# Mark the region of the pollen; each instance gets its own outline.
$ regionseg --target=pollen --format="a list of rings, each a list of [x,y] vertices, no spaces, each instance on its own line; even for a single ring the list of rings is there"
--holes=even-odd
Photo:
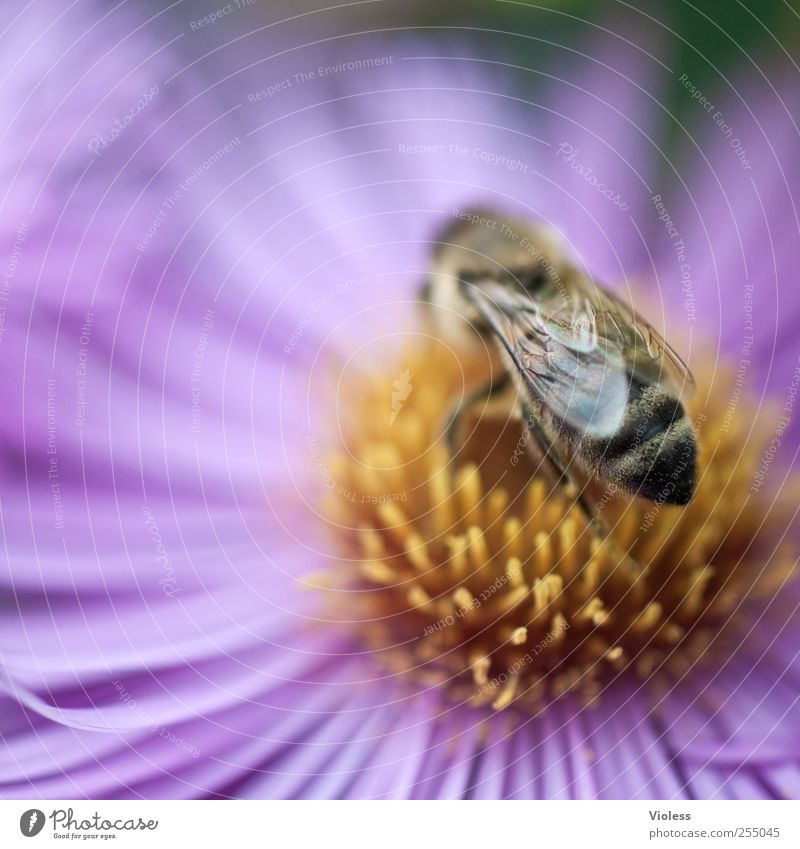
[[[334,565],[320,582],[336,618],[354,631],[375,660],[394,675],[413,678],[417,686],[442,686],[459,702],[502,710],[513,706],[528,711],[571,693],[589,706],[598,702],[618,675],[650,679],[666,671],[675,676],[714,655],[709,649],[722,628],[743,617],[742,607],[774,594],[792,575],[796,553],[786,542],[799,492],[795,481],[773,488],[759,480],[780,413],[763,407],[756,422],[745,394],[735,394],[733,372],[695,373],[698,388],[687,409],[699,441],[697,485],[693,500],[683,508],[637,498],[606,482],[594,480],[584,490],[610,533],[601,538],[578,505],[575,491],[544,478],[526,450],[519,418],[490,414],[488,403],[467,416],[456,452],[451,452],[443,435],[451,407],[487,375],[487,366],[428,340],[405,347],[388,362],[340,382],[348,418],[339,428],[340,448],[327,459],[330,481],[323,507],[338,552]]]

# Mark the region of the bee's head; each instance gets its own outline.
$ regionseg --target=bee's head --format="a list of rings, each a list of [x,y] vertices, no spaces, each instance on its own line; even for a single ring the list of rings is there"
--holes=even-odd
[[[571,258],[571,253],[558,236],[547,228],[525,220],[499,214],[490,210],[478,208],[464,211],[453,210],[453,219],[435,240],[431,274],[423,290],[424,299],[436,305],[457,306],[466,320],[480,320],[468,299],[464,297],[465,287],[481,285],[483,281],[501,284],[533,298],[544,306],[549,299],[556,305],[556,300],[567,301],[571,280],[579,273]]]

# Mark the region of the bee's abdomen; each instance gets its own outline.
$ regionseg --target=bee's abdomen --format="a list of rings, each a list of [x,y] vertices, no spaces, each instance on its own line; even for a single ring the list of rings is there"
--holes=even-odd
[[[615,482],[639,496],[663,503],[684,505],[690,501],[695,490],[697,449],[695,433],[680,401],[657,388],[649,387],[639,392],[639,397],[633,399],[620,432],[612,438],[594,446],[593,453],[602,471],[602,476]]]

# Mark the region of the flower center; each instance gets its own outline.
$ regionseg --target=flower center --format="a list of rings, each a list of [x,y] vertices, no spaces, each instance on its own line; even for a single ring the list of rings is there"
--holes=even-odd
[[[570,492],[541,478],[522,446],[520,421],[478,414],[465,424],[469,436],[451,457],[442,434],[451,404],[466,391],[464,374],[477,375],[485,365],[457,357],[436,342],[427,342],[403,350],[397,361],[365,378],[343,380],[350,424],[345,424],[345,452],[332,457],[328,465],[333,482],[325,508],[342,552],[330,590],[368,647],[395,673],[446,686],[455,699],[501,709],[513,704],[528,709],[572,691],[591,704],[614,675],[632,672],[646,678],[665,665],[678,673],[704,654],[712,638],[742,601],[775,588],[792,568],[793,554],[779,543],[794,512],[794,499],[753,485],[762,456],[774,434],[774,417],[762,425],[746,419],[748,406],[742,397],[731,413],[731,375],[698,376],[698,392],[688,408],[699,439],[698,483],[694,499],[682,508],[627,496],[598,481],[586,491],[612,534],[601,541]]]

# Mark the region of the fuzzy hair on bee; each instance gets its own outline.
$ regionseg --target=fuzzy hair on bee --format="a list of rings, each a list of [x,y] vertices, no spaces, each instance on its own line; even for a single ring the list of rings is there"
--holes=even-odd
[[[554,480],[574,485],[574,471],[614,484],[642,498],[683,506],[694,496],[698,440],[681,400],[694,388],[692,376],[678,355],[636,311],[585,273],[557,234],[529,220],[498,215],[489,210],[474,209],[458,213],[436,242],[431,270],[420,294],[433,332],[453,343],[464,344],[477,333],[489,342],[502,377],[470,394],[449,416],[448,437],[454,447],[461,415],[474,405],[490,398],[524,423],[530,452],[546,463]],[[593,515],[592,505],[583,501],[584,510]]]

